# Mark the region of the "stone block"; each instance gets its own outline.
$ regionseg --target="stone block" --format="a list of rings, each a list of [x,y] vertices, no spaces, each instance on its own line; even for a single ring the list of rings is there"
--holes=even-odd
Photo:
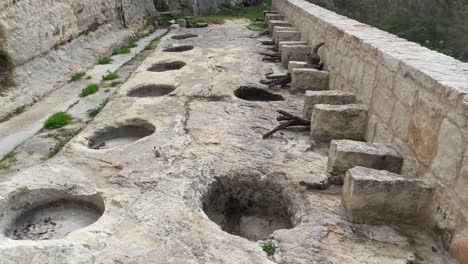
[[[278,52],[281,53],[282,49],[283,46],[288,45],[306,45],[309,43],[306,41],[302,41],[298,40],[300,41],[285,41],[277,42],[278,44],[277,43],[278,48]]]
[[[298,31],[278,31],[275,36],[274,43],[275,41],[275,45],[277,45],[281,42],[286,41],[300,41],[301,39],[301,33]]]
[[[312,68],[315,66],[303,61],[289,61],[288,68],[288,73],[292,73],[293,69],[302,68]]]
[[[396,224],[402,223],[409,224],[413,224],[426,218],[425,214],[432,194],[432,187],[422,179],[413,177],[403,176],[390,172],[361,167],[356,167],[347,171],[344,181],[342,203],[346,214],[350,221],[357,223],[370,224],[387,224],[391,223]]]
[[[316,104],[342,105],[351,104],[356,104],[356,97],[352,93],[344,92],[337,90],[313,91],[305,91],[304,105],[303,109],[304,119],[310,120],[313,109]],[[296,62],[290,62],[289,67],[294,67]]]
[[[367,107],[364,105],[355,104],[343,105],[339,105],[319,104],[314,107],[311,118],[311,129],[310,133],[311,139],[316,140],[327,141],[335,139],[340,139],[363,140],[367,122]]]
[[[292,26],[288,21],[282,20],[269,20],[268,23],[268,29],[271,35],[273,32],[274,27],[278,26],[285,27],[292,27]]]
[[[285,31],[296,31],[298,30],[293,27],[287,27],[277,26],[273,28],[272,38],[275,43],[279,43],[276,41],[277,37],[276,37],[278,32]]]
[[[349,169],[358,166],[380,170],[384,170],[395,173],[400,173],[403,165],[403,158],[392,144],[388,144],[370,143],[358,141],[346,140],[332,140],[329,152],[327,170],[330,172],[342,175]]]
[[[327,72],[309,68],[295,68],[291,73],[291,90],[290,88],[291,93],[304,92],[308,90],[329,90],[329,73]]]
[[[281,61],[283,65],[287,70],[289,62],[290,61],[307,61],[307,58],[311,51],[310,47],[306,45],[286,45],[282,47],[281,57]]]
[[[266,13],[265,16],[265,22],[267,22],[267,23],[272,20],[284,20],[285,18],[286,17],[277,13]]]

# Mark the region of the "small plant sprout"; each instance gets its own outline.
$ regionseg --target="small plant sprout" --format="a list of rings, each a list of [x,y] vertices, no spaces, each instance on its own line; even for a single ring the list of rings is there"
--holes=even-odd
[[[85,75],[85,73],[83,72],[79,72],[74,74],[73,74],[71,78],[71,81],[77,81],[82,79]]]
[[[137,47],[137,44],[133,41],[128,44],[124,46],[118,48],[114,50],[113,55],[126,54],[130,53],[132,51],[129,49]]]
[[[70,123],[73,117],[68,114],[63,112],[57,112],[51,116],[45,121],[44,126],[45,129],[55,129],[60,128]]]
[[[102,79],[102,80],[106,81],[118,79],[120,77],[117,73],[113,72],[114,73],[109,72],[108,74],[103,76]]]
[[[102,57],[104,58],[100,58],[98,61],[98,64],[101,65],[111,64],[113,60],[112,58],[108,57]]]
[[[95,84],[91,84],[87,86],[87,87],[83,89],[80,95],[81,97],[85,97],[91,95],[95,93],[99,90],[99,85]]]
[[[279,247],[278,247],[273,243],[270,242],[268,243],[263,244],[262,248],[264,252],[266,252],[269,256],[274,255],[277,249],[279,249]]]

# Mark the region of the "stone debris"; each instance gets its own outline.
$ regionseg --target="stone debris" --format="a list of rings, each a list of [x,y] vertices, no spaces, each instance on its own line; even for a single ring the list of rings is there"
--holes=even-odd
[[[386,170],[395,173],[400,173],[403,165],[403,158],[392,144],[371,143],[348,140],[331,140],[330,149],[328,159],[327,171],[336,174],[344,174],[347,170],[357,166],[382,170]]]
[[[312,140],[327,141],[335,139],[340,139],[363,140],[367,124],[367,106],[358,104],[340,105],[318,104],[315,106],[311,116],[311,124],[310,135]]]
[[[297,93],[301,92],[303,93],[308,90],[329,90],[329,73],[325,71],[321,71],[316,69],[306,68],[297,68],[292,71],[291,76],[291,93]]]
[[[313,91],[309,90],[305,92],[304,103],[303,111],[305,119],[310,119],[315,105],[320,104],[338,105],[355,104],[356,102],[356,96],[348,92],[344,92],[339,90],[335,90]],[[290,62],[290,66],[296,64],[296,62]],[[299,67],[299,65],[305,63],[297,63]]]
[[[419,178],[403,176],[391,172],[361,167],[356,167],[347,171],[344,181],[342,203],[347,216],[351,221],[356,223],[373,224],[391,223],[398,224],[417,224],[424,225],[426,216],[427,207],[431,197],[432,187],[425,181]]]

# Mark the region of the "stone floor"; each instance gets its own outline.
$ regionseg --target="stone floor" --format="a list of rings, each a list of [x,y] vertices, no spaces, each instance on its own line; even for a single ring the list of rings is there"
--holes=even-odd
[[[260,45],[255,32],[246,29],[247,21],[229,21],[224,24],[203,29],[175,30],[164,39],[155,52],[146,59],[97,117],[53,159],[22,171],[0,184],[0,209],[5,216],[20,207],[11,203],[26,204],[35,200],[46,200],[64,196],[62,192],[76,196],[102,196],[104,210],[98,222],[72,232],[62,239],[37,241],[13,240],[0,234],[0,249],[1,263],[243,263],[388,263],[396,264],[421,263],[454,263],[447,253],[438,249],[435,243],[421,230],[415,228],[357,225],[347,222],[340,212],[340,188],[325,191],[308,191],[299,186],[299,181],[317,182],[323,179],[326,168],[328,145],[310,144],[308,131],[297,129],[283,131],[266,140],[262,140],[262,135],[277,125],[276,110],[282,109],[297,114],[302,114],[303,96],[291,95],[286,91],[273,91],[286,97],[285,101],[258,102],[240,100],[232,93],[242,85],[259,85],[258,81],[269,71],[281,71],[280,64],[262,63],[259,51],[266,49]],[[269,240],[280,247],[272,257],[262,251],[262,241],[255,242],[226,233],[204,213],[204,198],[212,183],[220,179],[231,179],[225,182],[240,182],[239,186],[264,191],[274,185],[274,190],[259,198],[272,211],[280,207],[278,197],[283,199],[294,228],[274,231]],[[97,132],[113,127],[145,124],[154,126],[154,133],[135,142],[113,148],[89,149],[89,140]],[[128,91],[143,84],[173,85],[178,88],[167,96],[142,98],[125,96]],[[153,64],[165,61],[183,61],[187,65],[179,70],[160,72],[147,71]],[[161,51],[172,45],[193,45],[194,49],[179,53]],[[200,37],[174,41],[171,35],[193,33]],[[9,223],[0,223],[1,230]],[[126,135],[124,130],[116,134]]]

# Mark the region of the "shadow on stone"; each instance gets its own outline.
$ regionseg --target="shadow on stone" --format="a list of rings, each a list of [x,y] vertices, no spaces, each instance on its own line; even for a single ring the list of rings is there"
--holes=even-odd
[[[184,34],[180,35],[176,35],[171,37],[173,39],[177,40],[181,40],[185,39],[198,37],[198,35],[194,34]]]
[[[243,237],[252,241],[256,241],[265,239],[276,230],[283,229],[288,229],[293,227],[287,205],[286,200],[282,195],[282,187],[270,181],[260,179],[256,177],[248,176],[243,176],[237,177],[227,177],[219,178],[209,186],[202,199],[204,211],[208,217],[225,231],[231,234]]]
[[[87,146],[91,149],[108,149],[132,143],[142,138],[149,136],[154,133],[155,129],[153,125],[146,121],[141,119],[134,119],[130,120],[123,124],[119,124],[115,126],[106,127],[97,131],[90,139]]]
[[[281,101],[285,100],[284,97],[278,94],[275,94],[260,88],[244,86],[241,87],[234,91],[234,95],[239,98],[244,100],[251,101]]]
[[[131,90],[127,93],[127,96],[132,97],[158,97],[163,96],[169,94],[176,89],[176,87],[171,85],[170,85],[169,85],[147,84],[149,85],[145,85],[137,87]]]
[[[194,47],[189,45],[181,45],[183,46],[179,46],[167,48],[162,51],[164,52],[183,52],[188,51],[194,49]]]
[[[9,204],[10,210],[4,213],[0,225],[5,235],[14,240],[45,240],[60,239],[65,237],[71,232],[88,226],[96,222],[102,215],[104,211],[104,203],[100,195],[78,196],[72,195],[60,190],[48,189],[41,189],[15,195],[10,199]]]
[[[169,62],[163,62],[154,64],[146,70],[153,72],[162,72],[169,71],[178,70],[182,68],[186,65],[186,63],[181,61],[173,61]]]

